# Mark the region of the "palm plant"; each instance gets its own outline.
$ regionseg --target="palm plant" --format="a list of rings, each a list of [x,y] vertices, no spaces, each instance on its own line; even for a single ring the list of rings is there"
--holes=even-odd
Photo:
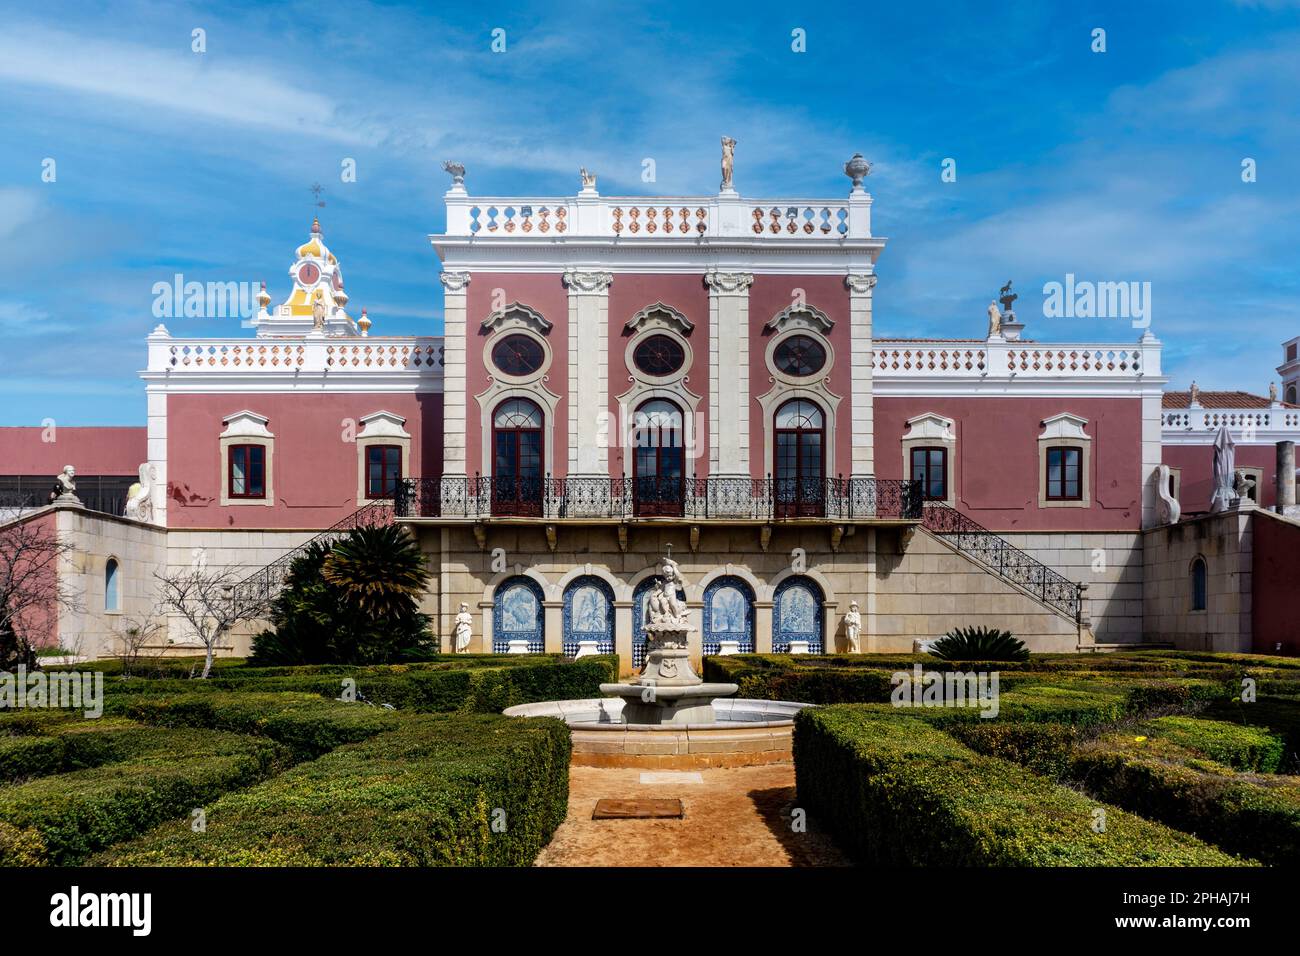
[[[414,539],[399,525],[357,528],[337,543],[322,565],[321,574],[325,581],[338,590],[343,600],[368,615],[379,617],[398,617],[415,612],[430,576],[425,566],[424,557]]]
[[[941,659],[952,661],[1023,661],[1029,659],[1029,650],[1023,642],[1013,637],[1009,631],[981,626],[954,629],[934,643],[930,653]]]

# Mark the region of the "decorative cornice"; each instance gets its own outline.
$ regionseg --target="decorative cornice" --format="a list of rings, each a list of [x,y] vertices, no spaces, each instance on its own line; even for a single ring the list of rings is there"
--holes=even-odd
[[[765,330],[770,331],[779,331],[789,324],[813,328],[823,332],[828,332],[833,328],[834,322],[825,313],[813,306],[806,304],[801,305],[792,305],[783,310],[766,323]]]
[[[440,280],[444,288],[448,292],[459,292],[464,291],[470,282],[471,276],[470,272],[455,272],[445,271],[440,274]]]
[[[563,275],[563,281],[569,289],[580,293],[597,294],[605,294],[614,278],[612,273],[606,272],[590,272],[566,271]]]
[[[850,274],[845,277],[845,286],[849,289],[851,293],[860,295],[870,293],[874,288],[877,282],[878,277],[873,274]]]
[[[746,293],[754,279],[753,273],[734,273],[720,272],[711,269],[703,275],[705,283],[713,293],[730,294]]]
[[[552,323],[547,320],[541,313],[531,307],[518,302],[512,302],[503,308],[493,312],[482,322],[481,331],[486,332],[492,331],[512,321],[533,329],[543,335],[548,334],[552,327]]]
[[[653,321],[658,324],[673,328],[685,335],[689,334],[694,329],[694,324],[680,311],[660,301],[643,308],[633,315],[625,325],[625,331],[630,333],[636,331],[646,324]]]

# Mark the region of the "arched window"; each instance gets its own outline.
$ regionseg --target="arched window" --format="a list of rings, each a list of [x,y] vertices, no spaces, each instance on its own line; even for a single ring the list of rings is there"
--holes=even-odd
[[[1297,387],[1294,383],[1287,386],[1285,397],[1285,401],[1289,404],[1297,404]]]
[[[121,602],[120,589],[120,579],[119,564],[116,559],[110,558],[106,563],[104,575],[105,587],[105,611],[114,612],[119,611]]]
[[[737,641],[739,653],[754,653],[753,627],[753,608],[754,596],[751,588],[743,579],[733,576],[724,576],[713,581],[705,591],[703,613],[703,635],[702,654],[707,655],[720,653],[720,641]]]
[[[510,643],[514,641],[526,642],[528,653],[544,653],[544,613],[542,592],[537,583],[527,576],[519,575],[507,579],[499,584],[494,592],[493,611],[493,652],[506,653],[511,650]]]
[[[578,653],[580,641],[596,641],[600,654],[612,654],[614,650],[614,594],[606,581],[591,575],[585,575],[574,580],[564,592],[562,646],[566,656],[573,657]]]
[[[818,516],[824,513],[825,489],[824,475],[825,459],[825,419],[822,410],[812,402],[804,399],[796,399],[783,404],[777,409],[774,419],[775,452],[774,456],[775,480],[774,494],[779,517]]]
[[[1203,611],[1207,609],[1208,586],[1206,560],[1198,555],[1192,562],[1191,569],[1192,611]]]
[[[543,413],[538,405],[528,399],[514,398],[502,402],[496,409],[493,419],[493,449],[492,514],[527,515],[540,515],[544,474]]]
[[[634,417],[633,471],[636,513],[640,515],[679,516],[683,513],[685,473],[684,462],[683,414],[676,404],[656,398],[641,405]]]
[[[793,641],[807,642],[809,653],[823,654],[823,594],[820,587],[811,578],[796,576],[788,578],[777,587],[774,596],[773,635],[773,652],[778,653],[789,653]]]

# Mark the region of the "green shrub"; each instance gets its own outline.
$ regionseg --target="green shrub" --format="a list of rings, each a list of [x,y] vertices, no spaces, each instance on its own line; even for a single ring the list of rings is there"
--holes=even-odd
[[[1104,833],[1092,830],[1094,801],[1007,762],[976,753],[924,721],[893,717],[850,705],[800,711],[795,723],[794,748],[798,801],[826,825],[846,850],[863,864],[943,866],[1227,866],[1243,862],[1192,837],[1117,809],[1108,809]]]
[[[168,747],[153,730],[128,721],[108,717],[92,720],[80,720],[46,723],[43,733],[20,736],[0,736],[0,781],[16,781],[95,766],[145,755]]]
[[[429,617],[419,611],[419,603],[430,575],[422,552],[413,537],[400,524],[356,528],[332,543],[311,542],[291,563],[283,587],[273,602],[269,617],[273,628],[255,637],[250,661],[257,664],[382,663],[420,656],[419,647],[430,643]]]
[[[122,866],[162,865],[303,866],[313,865],[528,866],[566,815],[570,735],[562,722],[548,719],[515,719],[496,716],[403,716],[400,729],[348,746],[246,791],[228,794],[208,808],[206,833],[193,833],[184,820],[165,824],[137,840],[100,855],[93,863]],[[494,832],[494,819],[505,825]]]
[[[46,846],[39,832],[31,828],[21,828],[0,820],[0,862],[7,866],[15,866],[28,867],[45,865],[47,858]]]
[[[1235,697],[1230,699],[1215,701],[1203,712],[1206,717],[1238,724],[1263,728],[1282,738],[1285,743],[1285,751],[1277,770],[1287,773],[1300,773],[1300,701],[1293,698],[1263,698],[1247,703]]]
[[[1150,733],[1166,738],[1176,744],[1236,770],[1272,773],[1277,770],[1284,752],[1284,741],[1279,737],[1263,729],[1224,721],[1175,716],[1167,716],[1153,720],[1150,725]]]
[[[1013,762],[1045,776],[1055,778],[1065,773],[1080,732],[1076,726],[1052,722],[1031,723],[979,720],[973,721],[952,722],[943,727],[950,735],[977,753]]]
[[[1028,661],[1030,654],[1027,646],[1008,631],[980,626],[954,629],[935,642],[931,651],[934,656],[948,661]]]
[[[1234,776],[1228,771],[1217,773],[1171,762],[1158,753],[1150,755],[1134,752],[1131,738],[1110,737],[1082,747],[1072,758],[1069,773],[1079,786],[1099,799],[1187,831],[1230,852],[1253,858],[1271,865],[1295,865],[1300,862],[1300,778],[1250,778]]]
[[[0,866],[46,862],[59,865],[79,864],[90,852],[132,837],[169,818],[185,815],[226,791],[250,785],[274,773],[289,762],[286,750],[272,741],[205,730],[153,728],[151,732],[162,746],[152,754],[97,767],[39,778],[20,784],[0,788],[0,822],[22,831],[33,831],[40,839],[39,847],[28,837],[0,839]]]
[[[288,747],[298,759],[311,759],[347,743],[359,741],[396,727],[399,719],[392,711],[363,704],[328,701],[308,694],[237,692],[189,694],[174,696],[138,695],[127,704],[126,713],[131,718],[161,727],[195,727],[268,737]]]

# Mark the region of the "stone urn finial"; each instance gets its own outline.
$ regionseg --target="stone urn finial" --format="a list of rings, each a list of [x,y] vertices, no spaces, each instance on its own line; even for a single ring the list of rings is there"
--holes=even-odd
[[[861,153],[855,153],[851,159],[844,163],[844,173],[851,178],[854,190],[861,189],[865,177],[869,175],[872,164],[866,160]]]

